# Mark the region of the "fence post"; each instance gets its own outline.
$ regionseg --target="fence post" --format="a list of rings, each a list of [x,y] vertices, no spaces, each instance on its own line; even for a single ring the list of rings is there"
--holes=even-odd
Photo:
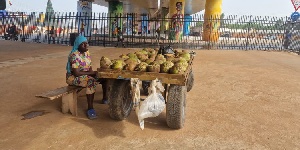
[[[25,42],[25,33],[24,28],[25,30],[24,23],[24,15],[22,11],[21,13],[22,19],[21,23],[22,27],[22,36],[21,41],[24,42]]]
[[[251,14],[250,19],[248,23],[247,32],[246,45],[246,51],[248,49],[249,43],[249,36],[251,24],[251,19],[252,15]]]
[[[105,21],[103,16],[106,14],[102,13],[102,28],[104,28],[104,34],[103,32],[104,35],[103,46],[106,47],[106,32]],[[107,23],[107,25],[109,29],[109,25]],[[104,25],[103,26],[103,24],[104,24]]]

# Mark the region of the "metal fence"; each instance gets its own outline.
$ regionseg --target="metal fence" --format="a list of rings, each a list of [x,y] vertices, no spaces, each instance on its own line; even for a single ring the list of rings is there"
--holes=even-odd
[[[15,24],[18,32],[17,36],[19,40],[27,42],[36,42],[40,43],[72,45],[76,36],[80,34],[86,36],[89,40],[89,44],[95,46],[105,46],[109,47],[116,46],[118,42],[116,27],[120,27],[121,33],[124,39],[123,43],[127,47],[156,47],[159,45],[171,45],[176,48],[201,49],[230,49],[253,50],[285,50],[295,52],[299,54],[300,44],[299,36],[300,26],[300,22],[290,22],[290,18],[286,17],[252,16],[221,16],[221,19],[211,20],[220,22],[218,32],[220,36],[218,42],[202,41],[204,15],[192,15],[189,20],[183,20],[181,24],[189,24],[184,29],[182,38],[179,40],[174,40],[169,37],[170,33],[168,29],[171,18],[163,17],[152,17],[146,14],[121,14],[93,13],[89,14],[73,13],[70,12],[47,14],[35,12],[10,12],[5,14],[0,14],[0,36],[7,39],[7,32],[10,25]],[[54,34],[50,33],[52,26],[54,30]]]

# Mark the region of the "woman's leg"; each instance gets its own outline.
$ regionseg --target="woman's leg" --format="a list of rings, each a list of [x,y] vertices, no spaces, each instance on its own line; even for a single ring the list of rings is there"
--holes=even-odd
[[[93,109],[95,108],[93,108],[93,104],[94,96],[96,94],[92,93],[94,94],[86,94],[88,106],[88,110]]]
[[[105,80],[103,80],[101,84],[102,84],[103,98],[103,99],[108,100],[107,93],[107,81]]]
[[[107,88],[107,80],[102,78],[98,79],[98,82],[102,85],[103,97],[101,101],[102,104],[107,104],[108,103]]]
[[[77,77],[71,76],[67,77],[67,82],[68,84],[77,86],[86,87],[86,94],[88,106],[88,109],[93,109],[93,105],[94,95],[96,88],[97,83],[95,78],[94,78],[90,76],[84,75],[82,76]]]

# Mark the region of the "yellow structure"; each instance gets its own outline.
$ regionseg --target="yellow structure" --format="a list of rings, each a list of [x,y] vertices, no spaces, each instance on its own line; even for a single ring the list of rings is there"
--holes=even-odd
[[[169,3],[169,16],[171,19],[170,23],[169,24],[169,28],[170,32],[169,37],[170,40],[181,40],[182,38],[183,32],[184,14],[185,0],[170,0]]]
[[[39,13],[39,22],[44,22],[45,18],[45,14],[41,13],[40,15]]]
[[[221,7],[222,5],[222,0],[206,0],[205,9],[204,19],[203,30],[203,36],[202,34],[203,41],[217,42],[219,38],[219,30],[218,30],[220,26],[220,18],[222,11]]]

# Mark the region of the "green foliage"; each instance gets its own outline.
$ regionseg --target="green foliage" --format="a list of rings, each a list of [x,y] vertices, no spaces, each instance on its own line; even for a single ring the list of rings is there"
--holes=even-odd
[[[268,22],[255,22],[257,21],[249,22],[239,22],[232,24],[226,24],[226,27],[230,29],[248,29],[265,30],[283,30],[284,28],[284,24],[283,20],[280,19],[275,22],[276,23],[271,22],[267,23]]]
[[[54,12],[54,11],[51,0],[48,0],[46,10],[45,18],[45,22],[50,23],[52,18],[53,18]]]
[[[196,22],[196,27],[202,27],[204,23],[204,21],[198,21],[200,22]]]

